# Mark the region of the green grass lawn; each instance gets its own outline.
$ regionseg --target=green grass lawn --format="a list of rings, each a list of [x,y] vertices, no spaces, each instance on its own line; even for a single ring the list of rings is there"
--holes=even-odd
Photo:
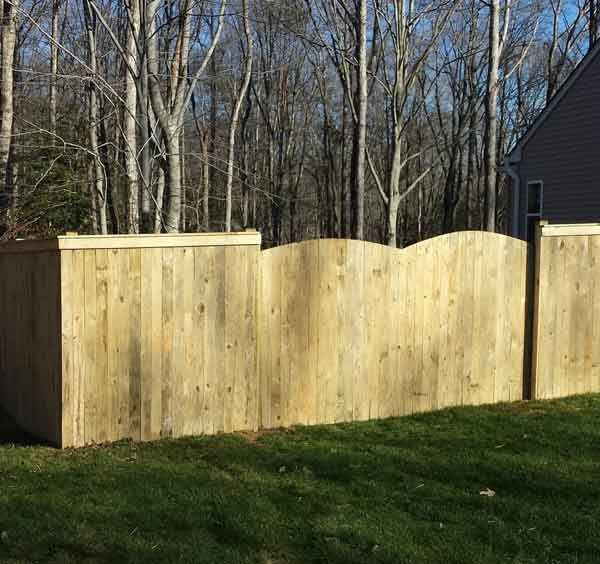
[[[0,562],[85,562],[310,563],[401,563],[405,562],[558,563],[600,562],[600,396],[588,396],[562,401],[454,409],[437,413],[376,422],[306,428],[264,434],[258,437],[221,436],[62,451],[40,446],[18,446],[5,423],[0,432],[5,438],[0,447]],[[493,498],[479,494],[488,488],[495,492]]]

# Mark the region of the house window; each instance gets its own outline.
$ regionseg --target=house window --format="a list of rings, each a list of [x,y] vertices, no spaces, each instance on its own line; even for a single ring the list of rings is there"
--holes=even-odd
[[[533,181],[527,183],[527,216],[533,218],[540,218],[542,213],[543,183],[540,181]]]

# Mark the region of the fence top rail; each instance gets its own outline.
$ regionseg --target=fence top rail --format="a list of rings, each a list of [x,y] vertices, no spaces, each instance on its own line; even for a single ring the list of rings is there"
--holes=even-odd
[[[578,224],[545,224],[541,226],[542,231],[541,233],[542,237],[578,236],[600,235],[600,223],[580,223]]]
[[[0,254],[12,254],[69,250],[104,249],[123,249],[146,248],[235,246],[261,246],[261,234],[256,231],[246,231],[244,232],[220,233],[201,233],[121,235],[68,235],[46,240],[15,240],[0,244]]]

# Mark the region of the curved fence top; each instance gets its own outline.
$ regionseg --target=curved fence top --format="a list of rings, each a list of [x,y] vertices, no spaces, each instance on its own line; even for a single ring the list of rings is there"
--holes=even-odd
[[[484,231],[472,230],[464,230],[438,235],[412,244],[405,247],[399,248],[391,247],[384,244],[362,240],[343,238],[332,238],[310,239],[278,246],[263,250],[262,253],[283,252],[287,249],[301,246],[312,245],[319,243],[327,244],[344,242],[348,247],[359,246],[370,246],[374,248],[383,248],[387,249],[391,252],[415,251],[426,246],[433,245],[439,245],[441,242],[446,241],[455,243],[475,237],[479,237],[485,240],[489,240],[504,241],[506,245],[510,244],[527,249],[529,244],[525,241],[514,237],[502,234]]]

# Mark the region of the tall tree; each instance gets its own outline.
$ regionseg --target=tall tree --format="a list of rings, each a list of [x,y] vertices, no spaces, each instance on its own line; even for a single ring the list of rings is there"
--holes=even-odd
[[[492,232],[496,231],[497,207],[497,117],[500,60],[501,52],[500,21],[500,0],[483,1],[489,8],[488,65],[485,105],[484,156],[484,179],[485,201],[485,226],[487,230]],[[508,26],[510,5],[511,0],[506,0],[505,19],[505,26]]]
[[[357,74],[356,97],[357,117],[355,125],[356,131],[354,137],[353,162],[354,160],[351,198],[352,210],[352,236],[360,240],[364,239],[364,213],[366,157],[368,94],[368,70],[367,47],[367,25],[368,19],[367,0],[358,0],[357,21],[357,59],[358,63]]]
[[[89,117],[88,134],[91,156],[93,160],[93,179],[99,217],[99,227],[102,234],[108,234],[107,203],[107,178],[103,164],[99,146],[100,124],[100,108],[98,96],[98,90],[96,82],[99,72],[97,52],[97,22],[96,15],[90,4],[90,0],[85,0],[83,4],[88,54],[89,79],[87,84],[88,94],[88,113]]]
[[[191,0],[183,0],[179,7],[178,17],[179,25],[174,51],[168,55],[172,57],[170,68],[169,82],[170,95],[167,99],[162,88],[164,81],[161,75],[160,65],[161,57],[159,45],[159,28],[157,20],[160,0],[147,0],[145,17],[148,27],[145,37],[148,55],[147,59],[149,88],[151,103],[164,137],[167,167],[168,204],[164,223],[167,232],[178,232],[180,227],[182,203],[180,137],[184,117],[195,87],[210,61],[219,39],[225,17],[227,0],[222,0],[217,17],[218,21],[217,29],[195,73],[190,77],[188,76],[191,34],[192,6]]]
[[[245,39],[246,43],[245,47],[244,70],[239,89],[235,92],[233,106],[230,120],[228,138],[227,178],[226,191],[226,200],[225,231],[230,233],[232,224],[232,196],[235,144],[236,133],[240,111],[250,84],[253,60],[253,40],[249,17],[248,0],[242,0],[242,16]]]
[[[52,0],[52,12],[51,33],[52,39],[50,45],[51,54],[50,57],[50,68],[49,97],[49,129],[52,134],[56,134],[56,122],[57,118],[56,114],[57,106],[57,83],[59,46],[59,16],[61,4],[61,0]]]
[[[0,63],[1,67],[0,74],[1,78],[0,91],[0,190],[9,191],[11,187],[7,186],[9,157],[11,148],[14,114],[14,90],[13,69],[17,36],[17,20],[19,8],[19,0],[2,1],[2,11],[0,23]]]
[[[140,20],[140,13],[138,0],[128,0],[127,5],[127,33],[126,62],[124,66],[125,80],[125,94],[123,135],[125,144],[125,165],[128,187],[128,232],[134,234],[140,232],[140,217],[139,206],[140,202],[139,175],[137,152],[137,117],[138,101],[136,81],[139,75],[138,59]]]

